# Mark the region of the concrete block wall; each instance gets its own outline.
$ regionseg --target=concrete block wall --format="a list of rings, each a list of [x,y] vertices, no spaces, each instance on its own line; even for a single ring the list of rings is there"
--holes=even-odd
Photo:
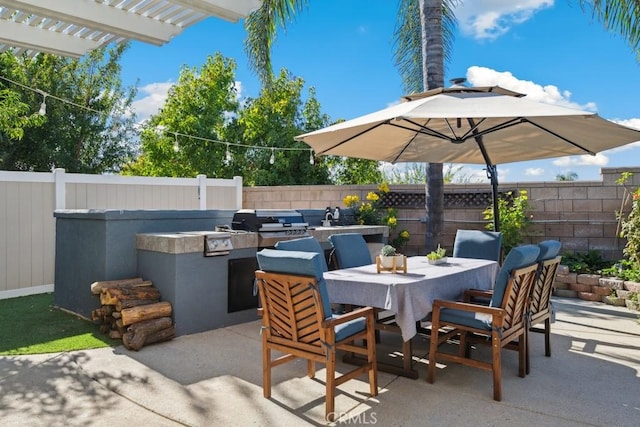
[[[583,252],[590,250],[600,250],[605,259],[620,259],[626,241],[618,237],[619,229],[616,213],[621,211],[625,214],[629,212],[630,203],[623,204],[624,188],[616,182],[624,171],[634,174],[628,185],[631,190],[640,186],[640,167],[620,168],[602,168],[600,181],[501,183],[499,191],[526,190],[533,208],[531,212],[533,224],[523,235],[525,243],[535,243],[548,239],[556,239],[562,242],[564,251]],[[361,186],[306,186],[246,187],[243,191],[243,208],[323,209],[327,206],[344,206],[342,201],[345,196],[355,194],[365,201],[368,191],[376,191],[377,185]],[[482,215],[483,208],[445,209],[445,223],[440,244],[451,249],[457,229],[484,229],[487,222]],[[398,229],[407,229],[412,237],[404,252],[408,255],[423,254],[425,245],[424,208],[408,209],[400,208]],[[490,191],[489,184],[445,184],[445,191]],[[424,192],[424,185],[391,185],[390,192]]]

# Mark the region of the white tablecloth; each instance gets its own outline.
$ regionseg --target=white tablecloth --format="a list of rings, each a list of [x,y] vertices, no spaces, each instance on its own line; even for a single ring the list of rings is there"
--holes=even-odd
[[[461,298],[464,290],[469,288],[492,289],[499,267],[495,261],[449,257],[447,263],[438,265],[429,265],[425,256],[409,257],[407,273],[377,272],[375,264],[359,267],[325,272],[324,277],[328,286],[329,299],[333,303],[337,303],[376,307],[394,312],[404,340],[408,341],[417,333],[416,322],[422,319],[432,311],[432,303],[435,299],[456,300]]]

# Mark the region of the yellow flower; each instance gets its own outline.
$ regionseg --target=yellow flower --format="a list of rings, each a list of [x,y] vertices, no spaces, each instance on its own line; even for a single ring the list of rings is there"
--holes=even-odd
[[[385,194],[389,192],[389,188],[387,183],[385,181],[378,186],[378,190],[383,193]]]
[[[389,217],[387,221],[387,222],[390,227],[395,227],[396,224],[397,226],[397,221],[396,217]]]
[[[348,207],[352,207],[359,202],[359,197],[356,195],[347,195],[343,200],[343,204]]]
[[[410,236],[408,231],[407,230],[403,230],[400,234],[401,237],[404,238],[409,238],[409,236]]]
[[[367,200],[371,201],[375,201],[379,200],[380,196],[377,193],[373,192],[369,192],[366,197]]]

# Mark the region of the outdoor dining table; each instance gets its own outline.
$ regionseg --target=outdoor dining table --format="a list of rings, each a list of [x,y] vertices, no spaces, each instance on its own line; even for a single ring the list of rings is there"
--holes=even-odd
[[[403,342],[403,369],[378,362],[379,370],[385,370],[412,378],[417,378],[417,372],[411,368],[411,340],[418,332],[417,323],[431,313],[433,301],[437,299],[460,300],[465,290],[471,288],[491,290],[499,269],[498,262],[486,260],[448,257],[447,262],[437,265],[429,264],[425,256],[407,257],[407,272],[378,272],[376,263],[359,267],[329,271],[324,273],[330,301],[334,303],[373,307],[390,311],[395,314],[395,321],[401,333]]]

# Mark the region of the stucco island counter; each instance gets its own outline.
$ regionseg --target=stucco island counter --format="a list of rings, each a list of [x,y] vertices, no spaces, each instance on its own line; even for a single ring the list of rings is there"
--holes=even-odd
[[[137,262],[138,274],[146,280],[151,280],[159,290],[163,300],[171,302],[177,335],[191,334],[257,319],[258,296],[254,293],[254,272],[257,268],[256,252],[263,248],[258,247],[258,232],[231,232],[231,242],[233,249],[219,256],[205,256],[205,231],[188,231],[173,233],[136,233]],[[388,238],[388,227],[371,225],[348,225],[328,227],[309,227],[308,234],[317,238],[327,255],[331,248],[328,238],[331,234],[361,233],[375,252]]]

